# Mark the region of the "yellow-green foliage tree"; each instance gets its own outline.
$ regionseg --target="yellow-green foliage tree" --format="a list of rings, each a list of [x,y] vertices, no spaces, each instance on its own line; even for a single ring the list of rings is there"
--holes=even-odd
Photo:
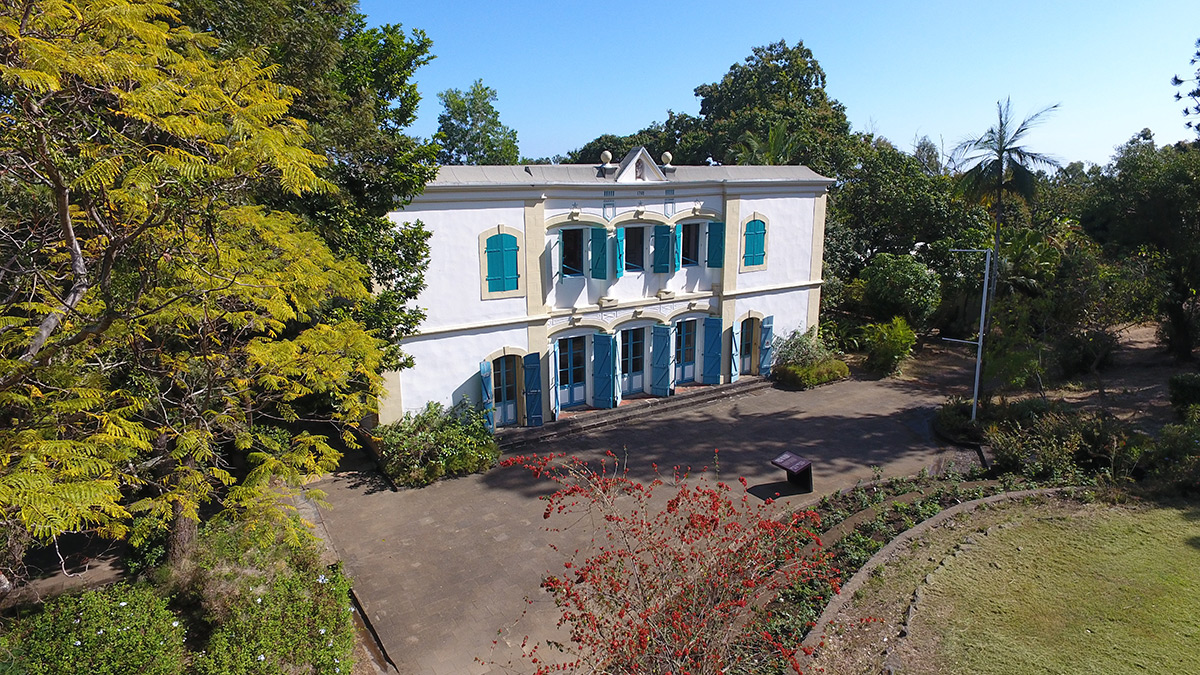
[[[249,187],[270,179],[294,195],[332,190],[317,174],[325,159],[306,148],[306,125],[287,115],[295,90],[272,82],[273,69],[252,58],[213,58],[213,39],[179,25],[171,5],[153,0],[17,0],[0,6],[0,347],[0,509],[11,566],[28,540],[45,543],[64,533],[87,531],[137,540],[158,528],[171,526],[173,555],[187,551],[202,506],[215,500],[224,511],[255,523],[288,522],[279,501],[304,475],[331,468],[339,457],[324,437],[299,430],[296,409],[321,409],[345,430],[373,410],[383,344],[352,317],[353,303],[368,301],[366,267],[335,256],[317,235],[300,230],[295,217],[251,204]]]

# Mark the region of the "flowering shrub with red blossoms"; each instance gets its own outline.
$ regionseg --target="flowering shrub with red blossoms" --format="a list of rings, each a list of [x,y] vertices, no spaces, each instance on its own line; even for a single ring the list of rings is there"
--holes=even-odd
[[[816,535],[820,518],[811,510],[770,518],[764,503],[751,502],[745,491],[739,499],[728,484],[676,475],[669,483],[657,478],[646,485],[631,479],[612,454],[599,468],[563,455],[512,457],[504,465],[519,465],[558,483],[558,489],[546,498],[545,518],[568,514],[595,524],[591,549],[575,552],[560,574],[547,575],[542,586],[553,594],[571,638],[570,661],[550,663],[534,649],[529,655],[539,674],[552,672],[677,674],[713,674],[750,669],[767,654],[800,672],[798,637],[794,646],[766,631],[764,606],[782,589],[808,583],[836,589],[839,581]]]

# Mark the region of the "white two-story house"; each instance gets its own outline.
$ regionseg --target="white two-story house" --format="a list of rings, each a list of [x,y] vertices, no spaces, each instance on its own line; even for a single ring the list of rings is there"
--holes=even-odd
[[[494,425],[538,426],[573,408],[611,408],[634,396],[670,396],[681,386],[733,383],[739,375],[769,372],[773,336],[817,324],[827,187],[833,182],[802,166],[671,166],[669,154],[658,165],[643,147],[634,149],[617,165],[606,152],[598,165],[446,166],[405,211],[390,214],[396,222],[421,219],[431,232],[431,262],[418,304],[428,311],[420,333],[404,340],[403,348],[415,358],[414,368],[389,374],[379,421],[387,423],[437,400],[451,406],[465,397],[492,410]]]

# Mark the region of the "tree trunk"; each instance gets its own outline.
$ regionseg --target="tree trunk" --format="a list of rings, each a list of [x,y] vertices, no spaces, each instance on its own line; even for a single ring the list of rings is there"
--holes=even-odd
[[[173,506],[174,516],[168,542],[168,562],[173,568],[178,568],[193,552],[198,531],[198,521],[183,514],[182,506],[177,502]]]
[[[1171,302],[1166,304],[1165,310],[1166,320],[1165,332],[1167,340],[1168,352],[1180,361],[1190,361],[1192,357],[1193,336],[1191,329],[1191,322],[1188,313],[1181,303]]]

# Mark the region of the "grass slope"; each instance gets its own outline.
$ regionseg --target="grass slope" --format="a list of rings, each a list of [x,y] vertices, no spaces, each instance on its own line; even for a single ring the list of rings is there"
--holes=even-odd
[[[1114,508],[1090,511],[1088,515],[1023,519],[1011,527],[980,538],[977,546],[934,574],[926,590],[912,631],[938,644],[938,671],[958,673],[1200,673],[1200,519],[1200,509],[1150,508],[1137,510]]]

